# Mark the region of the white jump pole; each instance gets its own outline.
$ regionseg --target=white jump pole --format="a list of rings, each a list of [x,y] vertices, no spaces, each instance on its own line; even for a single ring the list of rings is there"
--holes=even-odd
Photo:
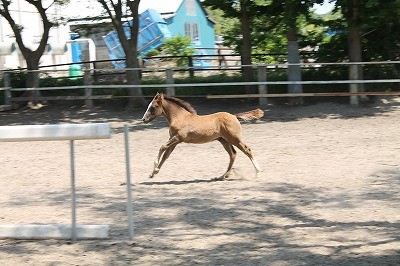
[[[130,160],[129,149],[129,129],[128,125],[124,125],[125,133],[125,145],[126,165],[126,174],[127,180],[126,184],[127,190],[127,206],[128,226],[128,231],[129,239],[132,240],[133,238],[134,231],[133,226],[134,222],[132,204],[131,178]]]

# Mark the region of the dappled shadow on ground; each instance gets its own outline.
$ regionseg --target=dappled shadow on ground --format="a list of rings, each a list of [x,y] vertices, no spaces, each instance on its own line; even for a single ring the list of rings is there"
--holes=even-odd
[[[286,122],[295,121],[307,118],[318,118],[325,119],[323,118],[340,119],[351,119],[364,117],[385,115],[386,113],[400,110],[400,97],[386,97],[384,98],[378,98],[373,102],[366,104],[361,104],[358,106],[340,103],[328,102],[317,103],[300,106],[281,106],[277,108],[272,107],[272,108],[266,110],[266,115],[263,121],[275,121]]]
[[[365,193],[359,196],[366,202],[371,201],[380,201],[384,200],[391,204],[397,206],[395,207],[400,208],[400,169],[398,170],[386,170],[378,172],[373,174],[371,184],[370,182],[371,189]]]
[[[135,240],[129,241],[127,236],[126,199],[123,190],[107,190],[108,194],[104,196],[101,191],[93,192],[93,186],[78,185],[78,222],[80,217],[79,210],[94,213],[96,217],[107,217],[111,226],[111,240],[93,240],[76,242],[51,240],[45,241],[24,241],[0,240],[0,255],[5,256],[25,257],[27,264],[41,263],[30,261],[30,255],[42,252],[44,257],[51,258],[53,264],[68,264],[68,259],[88,256],[92,259],[106,254],[104,261],[93,261],[93,265],[122,265],[126,264],[145,265],[192,265],[196,263],[207,265],[397,265],[400,260],[400,220],[396,210],[400,208],[400,171],[397,166],[380,164],[384,169],[369,176],[364,186],[355,186],[351,193],[336,182],[333,186],[317,187],[313,184],[295,182],[295,177],[260,181],[236,179],[225,181],[216,181],[201,177],[191,180],[183,176],[155,179],[141,180],[133,186],[135,222]],[[98,107],[88,112],[77,106],[49,106],[39,110],[12,111],[0,114],[0,125],[97,122],[112,122],[115,131],[121,132],[123,123],[130,123],[132,131],[168,127],[164,119],[157,119],[151,126],[143,125],[138,122],[144,110],[130,113],[120,109]],[[395,100],[388,100],[375,106],[363,107],[326,103],[296,107],[284,106],[267,106],[265,119],[257,123],[295,121],[307,118],[332,118],[343,119],[370,116],[384,116],[389,112],[398,111],[399,103]],[[32,207],[42,203],[68,210],[70,191],[66,190],[45,193],[38,191],[31,197],[16,193],[9,202],[2,202],[2,207],[14,207],[18,210],[21,205]],[[257,107],[254,101],[240,101],[237,105],[225,101],[223,105],[216,102],[197,102],[193,104],[201,114],[223,111],[240,112]],[[101,199],[101,203],[93,204],[91,199]]]
[[[189,180],[185,180],[173,181],[175,180],[169,181],[165,181],[143,182],[139,183],[142,185],[147,185],[151,186],[156,185],[182,185],[186,184],[205,183],[210,183],[222,181],[224,181],[216,178],[212,179],[199,179]],[[225,180],[225,182],[229,181],[230,180]]]
[[[1,125],[35,124],[45,124],[91,122],[115,122],[129,120],[131,115],[131,114],[118,106],[112,106],[108,105],[104,106],[97,106],[92,109],[87,109],[82,106],[69,103],[50,103],[41,108],[36,110],[32,110],[28,108],[24,108],[0,113]]]
[[[97,106],[92,109],[86,109],[81,105],[62,102],[52,102],[42,108],[37,110],[32,110],[27,108],[3,112],[0,113],[0,125],[41,124],[70,123],[87,123],[100,122],[123,123],[131,125],[137,130],[166,127],[167,125],[163,118],[159,118],[149,125],[141,124],[140,120],[146,108],[136,110],[126,111],[124,107],[120,105],[106,104]],[[261,121],[267,122],[274,121],[287,122],[299,120],[306,118],[325,118],[348,119],[369,116],[383,115],[388,112],[396,110],[400,110],[400,97],[386,97],[384,98],[379,98],[373,103],[365,104],[358,106],[328,102],[318,103],[298,106],[278,105],[271,104],[265,107],[261,107],[265,112],[265,116]],[[237,113],[260,107],[257,100],[208,99],[191,99],[185,99],[193,105],[199,114],[208,114],[216,112],[224,111],[232,113]],[[114,126],[121,132],[121,126]]]
[[[400,171],[383,171],[374,175],[379,177],[380,188],[375,187],[361,192],[352,198],[344,197],[341,193],[283,182],[271,183],[242,182],[238,189],[238,181],[226,182],[210,182],[205,180],[181,181],[156,181],[139,183],[134,186],[135,241],[127,241],[127,226],[120,221],[126,210],[126,203],[122,194],[105,198],[103,206],[87,207],[100,214],[116,218],[112,228],[112,239],[108,241],[79,241],[73,244],[78,256],[86,253],[102,251],[110,255],[109,260],[103,263],[110,265],[117,263],[136,263],[174,265],[185,265],[197,263],[205,265],[270,265],[274,263],[285,265],[395,265],[400,261],[399,242],[400,220],[393,221],[388,213],[388,220],[370,219],[365,220],[357,215],[357,209],[372,200],[378,201],[382,204],[399,204]],[[5,254],[30,254],[32,244],[37,248],[46,248],[49,253],[61,245],[70,244],[70,242],[53,240],[36,242],[7,240],[0,243],[0,253]],[[354,216],[346,219],[324,218],[325,209],[344,205],[353,210]],[[49,198],[58,203],[68,201],[70,192],[66,191],[48,194]],[[81,187],[77,196],[85,198],[103,197]],[[386,245],[398,246],[385,251],[380,250]],[[186,189],[177,191],[175,186],[181,186]],[[379,198],[369,193],[379,193]],[[359,232],[359,236],[353,236],[355,231]]]
[[[146,213],[135,229],[138,235],[149,237],[150,242],[136,242],[134,250],[139,254],[152,253],[156,248],[165,254],[165,261],[174,260],[177,255],[182,256],[182,263],[191,262],[212,265],[220,264],[229,265],[263,265],[281,261],[294,265],[313,264],[336,265],[340,263],[394,263],[400,258],[399,250],[395,250],[390,254],[374,256],[368,252],[363,253],[362,249],[373,249],[378,246],[393,243],[399,243],[400,237],[397,233],[400,229],[400,221],[394,222],[375,220],[364,220],[355,218],[351,221],[332,220],[308,214],[304,209],[317,209],[324,212],[326,202],[330,207],[333,202],[338,206],[349,200],[340,194],[330,195],[325,191],[282,182],[267,185],[250,183],[239,191],[234,189],[234,183],[220,182],[209,188],[195,189],[200,184],[179,183],[183,186],[188,186],[189,193],[182,195],[175,192],[173,187],[177,183],[160,182],[157,188],[159,192],[151,196],[138,197],[136,211]],[[168,217],[153,216],[151,211],[155,206],[168,210],[178,210],[172,222]],[[355,198],[351,199],[354,211],[364,203],[364,198],[370,191],[366,191]],[[379,238],[365,236],[358,239],[347,237],[347,233],[355,230],[372,235],[379,235]],[[391,193],[384,193],[379,200],[384,203],[393,203],[393,197],[397,193],[394,188]],[[135,188],[139,195],[145,195],[149,184]],[[210,238],[210,242],[199,247],[193,242]],[[189,245],[171,245],[170,239],[186,242]],[[388,179],[385,190],[394,185]],[[228,241],[231,236],[236,241]]]

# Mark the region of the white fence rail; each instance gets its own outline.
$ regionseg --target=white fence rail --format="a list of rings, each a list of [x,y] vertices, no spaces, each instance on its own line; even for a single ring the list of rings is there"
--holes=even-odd
[[[4,91],[5,97],[5,104],[9,104],[15,101],[46,100],[84,100],[87,107],[92,108],[94,99],[109,99],[123,97],[136,97],[134,96],[93,95],[93,90],[104,89],[104,88],[118,90],[132,88],[166,88],[168,94],[175,95],[175,88],[188,87],[194,87],[237,86],[258,86],[258,94],[236,95],[224,95],[228,98],[249,98],[253,97],[259,99],[261,105],[267,103],[267,98],[276,97],[313,97],[317,96],[321,97],[336,96],[350,96],[351,103],[358,104],[358,96],[371,95],[396,95],[400,94],[396,92],[388,92],[372,91],[368,92],[358,91],[357,86],[361,84],[379,84],[400,83],[400,79],[375,79],[361,80],[357,79],[341,80],[333,80],[309,81],[305,80],[293,81],[267,81],[267,73],[270,69],[285,68],[295,66],[320,68],[324,66],[343,66],[347,67],[371,65],[387,65],[400,64],[400,61],[385,61],[381,62],[352,62],[330,63],[311,63],[289,64],[277,64],[242,66],[235,67],[246,67],[257,68],[258,77],[258,81],[254,82],[224,82],[202,83],[195,83],[175,84],[173,75],[174,71],[180,71],[189,70],[189,68],[173,68],[169,69],[161,68],[153,68],[125,69],[128,70],[142,70],[158,72],[165,72],[166,84],[127,85],[91,85],[90,75],[95,75],[96,71],[100,71],[104,73],[112,73],[116,72],[121,73],[121,70],[101,69],[103,70],[90,69],[85,71],[85,79],[86,84],[82,86],[76,86],[24,88],[11,88],[8,71],[3,72],[4,82],[4,87],[0,89]],[[327,92],[304,94],[288,94],[284,93],[278,94],[272,94],[268,93],[268,86],[285,85],[328,85],[331,84],[349,84],[349,93],[339,93]],[[77,90],[81,89],[85,90],[85,96],[59,96],[37,97],[12,97],[12,92],[31,91]],[[222,71],[229,70],[230,67],[220,67],[216,68]],[[208,98],[225,98],[220,95],[216,96],[208,96]],[[55,71],[47,70],[43,72],[53,72]],[[201,70],[207,71],[206,66]]]

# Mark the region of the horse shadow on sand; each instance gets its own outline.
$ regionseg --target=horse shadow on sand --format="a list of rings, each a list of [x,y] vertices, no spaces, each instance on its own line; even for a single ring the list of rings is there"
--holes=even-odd
[[[380,204],[399,204],[398,193],[400,186],[400,171],[388,170],[375,173],[370,177],[375,177],[379,188],[366,188],[355,197],[350,199],[352,204],[348,204],[349,198],[338,191],[329,194],[330,188],[323,189],[305,185],[282,182],[244,182],[239,188],[236,182],[220,182],[197,179],[191,181],[143,182],[134,187],[135,236],[133,241],[127,240],[126,209],[126,200],[116,192],[112,194],[93,193],[89,187],[79,187],[79,197],[87,210],[107,217],[111,225],[112,241],[77,241],[73,247],[86,256],[98,252],[107,253],[107,261],[101,262],[111,266],[116,262],[135,263],[146,257],[146,264],[158,265],[162,264],[175,265],[201,264],[206,265],[270,265],[274,264],[297,265],[398,265],[400,255],[398,247],[382,251],[385,246],[395,247],[399,240],[400,223],[392,213],[388,213],[387,219],[338,219],[334,216],[320,216],[314,212],[323,213],[345,209],[357,212],[360,206],[380,200]],[[67,240],[33,242],[29,241],[11,241],[3,242],[0,247],[2,254],[24,256],[37,253],[39,249],[50,257],[61,245],[70,244]],[[37,194],[48,199],[47,204],[63,204],[69,200],[69,189],[55,193]],[[23,195],[16,195],[13,203],[19,206],[17,199]],[[149,185],[160,185],[155,189],[149,189]],[[36,204],[34,199],[23,204]],[[101,204],[94,204],[92,200],[101,200]],[[185,189],[176,190],[177,184]]]

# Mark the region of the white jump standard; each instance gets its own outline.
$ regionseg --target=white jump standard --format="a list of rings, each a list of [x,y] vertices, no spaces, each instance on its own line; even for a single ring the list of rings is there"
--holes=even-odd
[[[111,138],[111,128],[110,123],[90,123],[86,124],[69,124],[47,125],[32,125],[10,126],[0,126],[0,142],[14,142],[70,140],[71,174],[71,213],[72,211],[71,225],[57,224],[12,224],[0,225],[0,239],[4,238],[25,239],[45,239],[49,238],[62,239],[71,239],[74,241],[77,239],[109,238],[109,225],[77,225],[76,220],[76,205],[75,182],[75,168],[74,145],[74,140],[107,139]]]

